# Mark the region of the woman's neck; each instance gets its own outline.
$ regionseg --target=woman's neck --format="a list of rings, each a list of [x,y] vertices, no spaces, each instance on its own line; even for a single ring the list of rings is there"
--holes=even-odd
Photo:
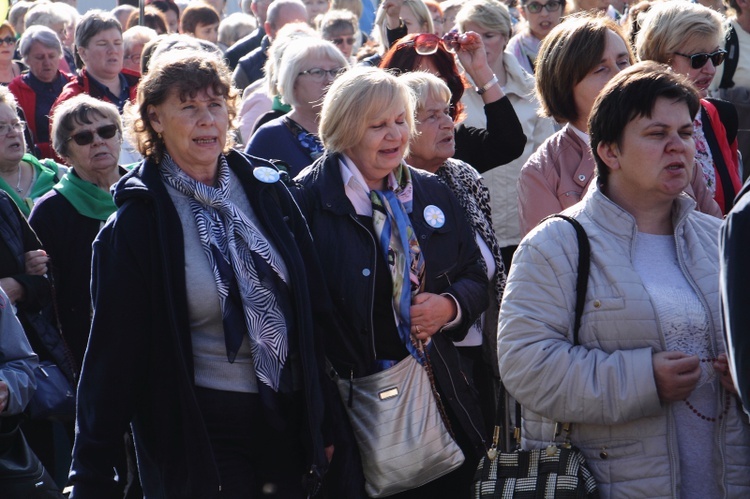
[[[318,134],[319,120],[319,114],[314,109],[302,107],[299,108],[295,107],[288,115],[288,117],[303,127],[308,132],[316,135]]]
[[[100,172],[85,172],[74,167],[76,174],[82,179],[95,185],[106,192],[109,192],[111,186],[119,180],[121,175],[117,166],[112,171]]]
[[[618,205],[633,216],[639,231],[645,233],[659,235],[670,235],[674,233],[674,229],[672,219],[672,208],[674,204],[674,199],[646,200],[644,196],[618,195],[618,191],[610,192],[605,187],[604,191],[609,198]]]
[[[424,161],[420,158],[410,156],[405,159],[406,163],[417,169],[424,170],[434,174],[445,163],[446,159],[434,159],[431,161]]]
[[[13,173],[17,173],[19,168],[21,167],[22,161],[0,161],[0,174],[5,175]]]
[[[94,78],[100,83],[108,88],[113,95],[119,96],[122,89],[119,74],[112,78],[103,78],[97,75],[94,75],[89,72],[90,75]]]

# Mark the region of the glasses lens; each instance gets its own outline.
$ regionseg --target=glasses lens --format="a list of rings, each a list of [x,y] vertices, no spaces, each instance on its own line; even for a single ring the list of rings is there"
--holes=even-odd
[[[7,37],[0,39],[0,42],[5,43],[3,44],[11,45],[15,43],[15,38],[11,36],[7,36]]]
[[[526,5],[527,10],[531,13],[535,14],[541,12],[542,8],[543,8],[542,4],[541,4],[537,2],[533,2]]]
[[[94,139],[94,132],[86,130],[70,136],[78,145],[83,146],[91,144]],[[117,127],[114,125],[106,125],[96,129],[95,133],[103,139],[109,139],[115,136],[117,132]]]
[[[555,1],[550,1],[552,2],[548,2],[545,6],[549,13],[550,12],[554,12],[558,11],[561,5],[561,2]]]
[[[432,55],[436,53],[438,48],[438,44],[440,40],[436,35],[432,34],[419,34],[414,40],[415,51],[420,55]]]
[[[718,66],[722,64],[724,61],[726,57],[726,52],[724,51],[721,51],[711,54],[711,59],[714,66]]]
[[[332,39],[332,42],[336,45],[342,45],[346,43],[348,45],[353,45],[354,43],[354,38],[352,37],[338,37],[340,38],[336,38]]]
[[[96,131],[99,136],[104,139],[109,139],[115,136],[117,132],[117,128],[116,125],[106,125],[97,129]]]
[[[709,54],[695,54],[690,56],[691,61],[691,65],[693,69],[699,69],[703,67],[707,62],[710,56]]]

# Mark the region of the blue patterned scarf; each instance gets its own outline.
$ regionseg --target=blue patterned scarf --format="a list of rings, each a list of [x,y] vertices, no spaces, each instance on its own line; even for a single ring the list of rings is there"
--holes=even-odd
[[[425,266],[424,257],[408,216],[412,209],[413,188],[409,169],[403,163],[393,172],[397,184],[383,191],[371,190],[370,195],[373,211],[373,224],[375,232],[391,273],[393,288],[393,306],[396,317],[399,335],[410,354],[422,363],[422,359],[411,339],[411,323],[410,310],[412,297],[422,291]]]
[[[256,226],[229,200],[229,168],[223,154],[219,161],[217,187],[208,186],[191,178],[176,165],[170,156],[165,154],[160,171],[165,182],[188,197],[203,249],[213,270],[221,306],[228,360],[234,362],[246,330],[249,336],[251,351],[256,375],[260,382],[278,393],[288,351],[288,329],[287,318],[292,318],[289,289],[283,278],[280,260]]]

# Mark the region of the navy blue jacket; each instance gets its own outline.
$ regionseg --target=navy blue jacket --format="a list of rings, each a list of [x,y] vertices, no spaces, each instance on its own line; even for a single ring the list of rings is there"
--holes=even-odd
[[[411,221],[425,259],[425,292],[453,294],[462,310],[462,321],[457,328],[435,334],[432,338],[430,353],[438,389],[450,408],[455,430],[458,426],[469,442],[468,447],[457,441],[467,455],[467,461],[478,462],[486,447],[484,428],[474,389],[461,371],[459,354],[453,343],[464,338],[470,326],[488,306],[487,278],[480,264],[481,255],[461,207],[451,191],[432,174],[411,168],[414,194]],[[339,165],[339,155],[323,155],[297,179],[300,185],[294,192],[311,230],[334,306],[338,324],[325,335],[326,355],[340,375],[359,377],[369,374],[375,358],[373,334],[374,269],[378,255],[375,239],[369,229],[358,220],[355,210],[345,193]],[[434,229],[424,220],[423,211],[429,205],[435,205],[445,213],[446,221],[442,228]],[[334,462],[343,450],[337,441]]]
[[[118,208],[94,241],[92,272],[92,297],[94,305],[92,328],[79,385],[77,423],[71,477],[74,487],[72,498],[113,498],[116,488],[111,471],[121,450],[122,436],[131,421],[144,496],[151,498],[219,498],[220,479],[194,390],[193,356],[189,328],[186,286],[197,284],[186,282],[183,237],[180,220],[155,163],[146,160],[116,183],[114,198]],[[266,185],[253,177],[254,166],[272,166],[267,161],[232,152],[226,156],[230,167],[236,174],[258,219],[288,268],[298,328],[288,341],[297,343],[301,357],[308,424],[310,474],[322,475],[328,467],[324,452],[323,422],[325,405],[323,389],[322,349],[314,332],[325,325],[329,307],[319,287],[310,288],[321,280],[309,231],[290,194],[281,182]]]

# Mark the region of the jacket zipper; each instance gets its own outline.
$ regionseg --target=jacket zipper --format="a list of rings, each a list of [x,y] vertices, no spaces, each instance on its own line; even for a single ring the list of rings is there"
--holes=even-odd
[[[373,265],[370,294],[367,302],[368,306],[368,312],[367,316],[369,317],[370,325],[370,335],[373,359],[377,359],[377,355],[374,338],[374,324],[372,316],[373,315],[372,306],[374,298],[375,288],[375,265]],[[350,214],[350,216],[354,222],[362,228],[369,236],[375,251],[376,259],[377,257],[377,249],[376,242],[372,234],[355,216]],[[349,379],[353,378],[353,376]],[[350,402],[351,404],[351,397]]]

